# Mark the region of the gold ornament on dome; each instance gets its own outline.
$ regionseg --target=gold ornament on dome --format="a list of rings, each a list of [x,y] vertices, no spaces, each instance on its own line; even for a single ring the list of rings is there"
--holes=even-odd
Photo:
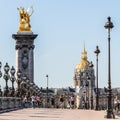
[[[87,53],[85,49],[85,47],[83,52],[82,53],[82,57],[81,55],[82,60],[77,64],[75,68],[75,72],[78,72],[83,71],[87,66],[88,68],[89,62],[87,59]]]
[[[18,30],[20,32],[31,32],[30,18],[34,11],[33,12],[33,7],[32,6],[28,8],[26,12],[25,11],[23,7],[17,8],[19,10],[20,20],[20,24]],[[31,14],[30,12],[31,10]]]

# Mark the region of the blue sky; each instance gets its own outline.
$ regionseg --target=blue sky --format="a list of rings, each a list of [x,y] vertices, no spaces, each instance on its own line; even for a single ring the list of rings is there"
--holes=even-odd
[[[111,16],[112,21],[115,27],[111,30],[111,73],[112,87],[120,87],[120,80],[119,71],[120,63],[119,65],[120,58],[120,54],[118,53],[120,50],[119,44],[120,44],[119,36],[120,30],[120,1],[118,0],[115,1],[111,0],[99,0],[101,1],[93,0],[90,1],[88,0],[31,0],[1,0],[0,7],[0,41],[0,60],[4,65],[7,61],[10,66],[15,66],[15,52],[15,40],[12,39],[12,34],[17,33],[19,22],[19,14],[17,8],[23,6],[26,11],[29,6],[33,5],[34,13],[31,17],[31,22],[32,30],[35,34],[39,34],[35,41],[35,47],[34,51],[35,63],[34,68],[35,72],[34,79],[36,84],[40,87],[46,87],[46,74],[50,75],[49,76],[49,87],[60,87],[73,86],[74,69],[76,65],[81,59],[81,53],[84,47],[84,41],[85,43],[86,49],[88,53],[88,60],[93,62],[95,69],[96,67],[96,57],[93,51],[96,49],[96,45],[100,45],[99,46],[101,52],[99,56],[99,86],[102,87],[107,86],[108,76],[108,70],[107,66],[108,62],[108,51],[107,47],[108,43],[107,38],[107,32],[104,27],[106,21],[108,16]],[[1,77],[0,84],[4,85],[4,81]],[[9,82],[10,86],[12,84]]]

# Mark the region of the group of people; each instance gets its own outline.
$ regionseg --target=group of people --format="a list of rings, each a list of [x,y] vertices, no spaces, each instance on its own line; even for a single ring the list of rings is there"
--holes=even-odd
[[[76,108],[75,105],[75,97],[73,94],[71,97],[67,97],[67,98],[62,95],[60,95],[60,96],[56,98],[53,96],[46,98],[43,97],[43,98],[37,95],[34,95],[34,94],[30,97],[23,96],[22,98],[23,106],[24,107],[28,107],[32,106],[32,108],[39,107],[43,107],[56,108],[60,108],[64,109],[62,108],[72,109]]]
[[[60,102],[59,108],[64,108],[71,109],[69,108],[74,109],[75,107],[75,98],[73,94],[68,100],[67,98],[67,104],[63,104],[65,103],[63,96],[61,94],[60,100],[59,98]]]
[[[29,99],[25,96],[23,96],[23,101],[22,99],[23,105],[23,107],[27,107],[25,106],[27,102],[28,103],[32,105],[32,109],[33,108],[37,107],[35,106],[40,107],[40,98],[37,94],[35,97],[34,93]]]
[[[56,100],[54,97],[54,96],[50,98],[47,98],[47,107],[49,106],[51,108],[60,108],[64,109],[62,108],[72,109],[76,108],[76,104],[74,103],[76,103],[75,98],[75,96],[73,95],[70,97],[66,99],[62,94],[57,100],[57,103]],[[23,105],[23,107],[27,107],[24,105],[27,103],[31,103],[29,104],[33,107],[31,108],[40,107],[44,107],[46,106],[41,106],[41,103],[45,104],[46,103],[46,99],[45,101],[40,98],[40,96],[36,95],[33,94],[30,98],[29,96],[29,99],[25,96],[22,97]],[[117,96],[114,98],[114,109],[118,114],[118,112],[120,108],[120,101]],[[83,109],[87,108],[85,107],[85,103],[83,101]]]

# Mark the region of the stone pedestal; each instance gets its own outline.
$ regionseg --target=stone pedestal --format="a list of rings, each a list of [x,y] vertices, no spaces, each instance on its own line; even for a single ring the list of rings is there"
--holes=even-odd
[[[37,34],[33,34],[32,32],[18,32],[17,34],[13,34],[12,36],[13,40],[14,38],[16,42],[15,48],[16,50],[16,70],[17,72],[19,68],[20,69],[22,73],[23,78],[25,76],[27,76],[30,81],[30,82],[34,82],[34,49],[35,45],[34,44],[34,40],[37,36]]]

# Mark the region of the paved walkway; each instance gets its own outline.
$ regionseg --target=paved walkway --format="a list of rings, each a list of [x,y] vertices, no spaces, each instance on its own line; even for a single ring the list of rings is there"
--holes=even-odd
[[[105,117],[104,119],[105,111],[101,111],[87,110],[70,109],[53,109],[37,108],[35,109],[29,108],[27,109],[23,109],[15,111],[4,113],[0,114],[0,120],[107,120]],[[117,120],[120,120],[120,118],[116,117]],[[114,119],[109,119],[112,120]]]

